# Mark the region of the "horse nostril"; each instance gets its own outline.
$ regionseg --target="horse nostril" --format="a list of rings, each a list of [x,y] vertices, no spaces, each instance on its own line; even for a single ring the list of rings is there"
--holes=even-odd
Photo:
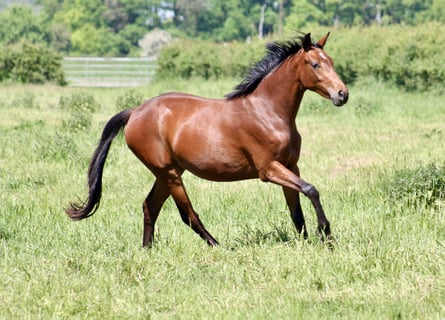
[[[341,99],[343,99],[343,100],[345,104],[348,100],[348,93],[347,91],[339,90],[338,94]]]

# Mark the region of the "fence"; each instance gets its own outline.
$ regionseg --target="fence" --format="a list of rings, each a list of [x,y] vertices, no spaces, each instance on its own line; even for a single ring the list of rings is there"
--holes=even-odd
[[[156,65],[156,58],[113,58],[91,57],[66,57],[63,61],[63,67],[66,80],[70,86],[93,87],[122,87],[139,86],[147,84],[154,76]]]

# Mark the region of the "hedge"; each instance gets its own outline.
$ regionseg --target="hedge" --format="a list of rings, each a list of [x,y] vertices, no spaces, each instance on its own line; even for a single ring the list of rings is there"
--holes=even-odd
[[[263,54],[263,43],[257,42],[249,44],[234,42],[222,44],[205,41],[179,40],[168,46],[163,48],[158,59],[158,64],[157,77],[161,79],[178,77],[187,79],[195,77],[199,77],[207,79],[214,79],[228,77],[243,77],[248,67],[254,62],[262,58]]]
[[[444,92],[443,83],[445,83],[445,59],[443,53],[443,43],[445,43],[445,25],[437,23],[432,23],[413,27],[403,26],[350,28],[346,29],[333,29],[329,40],[326,46],[326,51],[334,59],[336,71],[346,83],[350,84],[362,77],[373,77],[408,91],[435,89]],[[157,77],[162,78],[171,78],[180,77],[186,79],[196,77],[211,79],[226,77],[242,78],[250,66],[264,56],[265,52],[264,47],[266,42],[254,41],[247,43],[231,43],[227,44],[188,40],[177,41],[163,49],[158,59],[158,66]],[[328,30],[321,28],[312,33],[318,38],[325,34]]]
[[[35,83],[39,84],[47,82],[52,82],[61,85],[66,84],[62,67],[62,56],[57,53],[53,50],[44,45],[24,42],[19,44],[11,45],[1,48],[0,53],[0,81],[8,81],[26,83]]]

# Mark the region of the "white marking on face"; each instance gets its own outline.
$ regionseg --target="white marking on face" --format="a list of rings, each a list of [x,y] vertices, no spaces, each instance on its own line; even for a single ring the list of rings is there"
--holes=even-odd
[[[326,55],[322,52],[319,52],[319,55],[322,59],[327,60],[327,59]]]

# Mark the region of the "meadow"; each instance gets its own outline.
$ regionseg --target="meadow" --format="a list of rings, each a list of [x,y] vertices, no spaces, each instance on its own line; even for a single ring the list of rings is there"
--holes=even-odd
[[[303,241],[294,230],[280,187],[256,181],[229,183],[208,182],[185,173],[184,180],[191,199],[207,229],[219,240],[220,246],[212,249],[183,223],[172,201],[168,200],[158,219],[155,246],[148,250],[142,248],[142,203],[153,182],[153,177],[133,155],[119,136],[113,143],[104,172],[104,188],[101,207],[92,218],[78,222],[71,222],[63,210],[70,202],[86,196],[86,171],[104,123],[120,109],[165,91],[175,90],[220,98],[238,83],[236,79],[214,81],[192,80],[156,82],[148,87],[133,89],[85,89],[53,86],[3,85],[0,92],[0,319],[402,319],[445,319],[445,204],[442,198],[434,198],[432,203],[409,201],[419,196],[419,189],[403,197],[399,188],[418,168],[443,167],[445,146],[445,108],[443,95],[431,93],[406,93],[371,80],[359,80],[350,89],[350,101],[343,108],[336,108],[328,101],[308,91],[296,121],[303,139],[300,166],[302,177],[317,186],[335,237],[333,249],[321,243],[316,234],[316,217],[308,199],[301,199],[310,236]],[[420,194],[431,194],[431,190],[421,187]]]

